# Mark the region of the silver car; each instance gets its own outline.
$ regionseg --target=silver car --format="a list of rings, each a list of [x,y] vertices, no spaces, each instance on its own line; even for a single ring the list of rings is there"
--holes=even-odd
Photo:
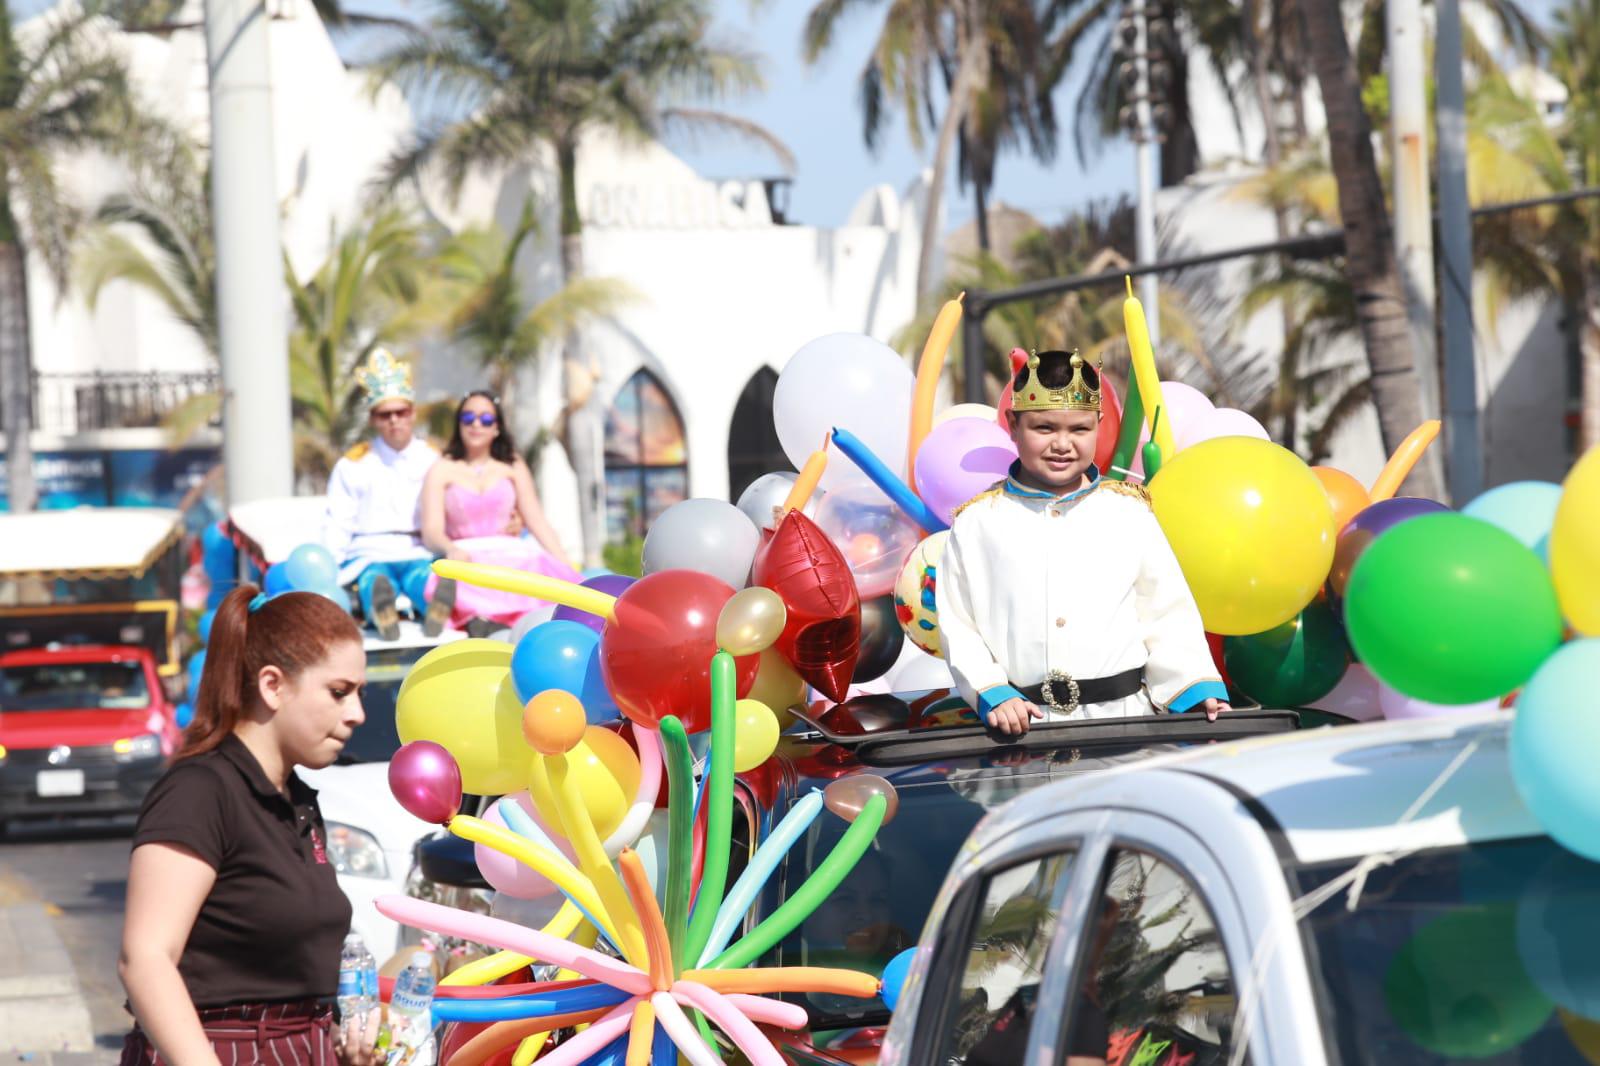
[[[1036,789],[985,818],[972,833],[934,903],[882,1047],[880,1065],[1181,1066],[1236,1062],[1290,1066],[1469,1062],[1581,1065],[1600,1060],[1600,866],[1566,851],[1544,834],[1516,794],[1507,759],[1509,715],[1499,713],[1303,732],[1166,756]]]

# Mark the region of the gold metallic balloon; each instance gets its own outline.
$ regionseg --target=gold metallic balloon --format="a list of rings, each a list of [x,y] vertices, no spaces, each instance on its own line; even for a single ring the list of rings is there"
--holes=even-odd
[[[757,586],[739,591],[722,607],[716,627],[716,639],[719,647],[735,657],[756,654],[770,647],[782,632],[787,621],[787,611],[780,596],[769,588]]]

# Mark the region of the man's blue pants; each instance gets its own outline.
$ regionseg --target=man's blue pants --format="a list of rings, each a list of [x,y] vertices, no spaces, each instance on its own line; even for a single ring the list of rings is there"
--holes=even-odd
[[[373,616],[372,587],[380,575],[388,578],[397,593],[405,595],[411,602],[415,611],[420,615],[424,611],[426,604],[425,590],[430,574],[432,556],[397,561],[369,562],[357,578],[356,587],[364,617],[370,622]]]

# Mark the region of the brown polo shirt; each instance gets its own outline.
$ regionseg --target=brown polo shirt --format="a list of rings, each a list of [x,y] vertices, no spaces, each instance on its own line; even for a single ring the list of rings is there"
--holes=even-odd
[[[277,791],[243,742],[231,735],[215,750],[174,763],[146,796],[132,844],[175,843],[192,851],[217,871],[216,882],[200,910],[180,960],[179,971],[197,1008],[332,997],[336,994],[340,951],[353,914],[326,853],[326,833],[313,789],[291,772],[287,794]]]

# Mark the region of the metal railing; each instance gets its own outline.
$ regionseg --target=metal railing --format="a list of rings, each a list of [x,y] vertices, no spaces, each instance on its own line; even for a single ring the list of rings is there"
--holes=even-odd
[[[188,372],[150,371],[95,371],[80,373],[33,373],[33,413],[35,430],[47,433],[66,434],[104,429],[160,426],[164,418],[193,396],[220,392],[220,373],[215,370]]]

